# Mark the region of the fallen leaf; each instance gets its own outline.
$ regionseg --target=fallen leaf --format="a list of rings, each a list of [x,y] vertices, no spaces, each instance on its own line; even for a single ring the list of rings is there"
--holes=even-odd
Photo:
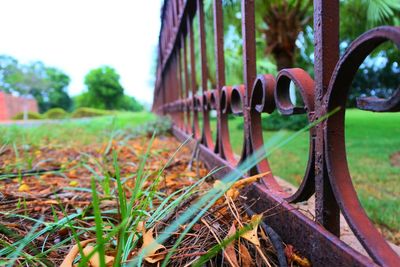
[[[77,178],[77,170],[75,169],[71,170],[70,170],[67,175],[69,178]]]
[[[60,266],[61,267],[72,267],[73,262],[76,256],[79,252],[79,248],[78,243],[71,248],[69,252],[64,259]],[[86,240],[79,243],[83,247],[87,245],[89,243],[95,240],[96,239],[88,239],[90,240]]]
[[[92,267],[100,267],[100,256],[98,252],[97,251],[90,257],[89,262]],[[94,250],[94,247],[90,245],[87,245],[83,250],[83,255],[84,253],[85,257],[88,257],[90,253]],[[105,260],[106,266],[112,266],[112,265],[114,262],[114,257],[106,255],[105,256]]]
[[[239,195],[239,190],[248,185],[257,181],[264,176],[270,172],[266,172],[264,173],[258,174],[253,176],[241,179],[234,183],[230,189],[226,192],[226,196],[231,197],[229,198],[236,199]]]
[[[19,186],[18,191],[21,192],[29,192],[30,190],[30,188],[27,184],[23,183]]]
[[[224,251],[224,255],[228,260],[231,264],[233,266],[240,266],[237,259],[235,248],[235,240],[234,240],[225,247]],[[231,237],[232,236],[236,233],[236,228],[234,223],[233,223],[226,237],[227,238]]]
[[[77,187],[79,185],[78,181],[74,180],[70,182],[69,185],[69,186],[73,187]]]
[[[153,232],[154,228],[150,228],[143,236],[143,241],[142,250],[148,247],[149,247],[146,254],[145,255],[145,260],[150,263],[155,263],[163,259],[164,259],[165,255],[161,254],[153,255],[157,252],[164,251],[166,250],[165,246],[162,245],[156,242],[156,241],[153,237]]]
[[[239,245],[239,253],[241,262],[241,266],[244,267],[250,267],[254,266],[252,258],[247,248],[241,243]]]
[[[285,254],[288,260],[289,265],[294,262],[295,263],[302,267],[311,267],[311,265],[310,261],[306,258],[301,256],[296,253],[292,245],[287,245],[285,248]]]
[[[49,205],[55,205],[59,204],[57,200],[56,200],[48,199],[50,200],[46,200],[42,203]]]
[[[262,217],[262,214],[256,214],[252,216],[250,223],[253,227],[250,231],[248,231],[241,235],[241,237],[247,240],[253,244],[257,246],[259,246],[261,245],[258,237],[258,226],[261,221]]]

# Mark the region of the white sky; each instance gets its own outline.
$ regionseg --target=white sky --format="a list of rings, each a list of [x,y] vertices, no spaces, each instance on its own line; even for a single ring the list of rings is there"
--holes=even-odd
[[[115,68],[121,77],[121,82],[125,89],[125,93],[134,96],[142,102],[151,103],[152,99],[153,83],[152,66],[156,56],[160,23],[160,11],[162,0],[0,0],[0,35],[0,54],[6,54],[14,57],[22,63],[38,60],[43,61],[46,65],[59,68],[69,75],[72,80],[69,89],[70,95],[78,95],[84,88],[83,79],[89,70],[104,65],[109,65]]]

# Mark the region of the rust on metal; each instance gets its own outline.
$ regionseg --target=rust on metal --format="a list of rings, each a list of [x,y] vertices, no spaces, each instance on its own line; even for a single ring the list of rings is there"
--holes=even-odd
[[[246,191],[247,203],[253,212],[262,212],[273,207],[277,210],[274,214],[263,219],[287,243],[292,244],[311,260],[314,266],[400,266],[400,259],[368,218],[357,197],[346,159],[345,132],[345,120],[346,104],[351,83],[361,63],[379,45],[385,42],[393,42],[400,48],[400,28],[389,26],[379,27],[366,32],[350,44],[344,55],[339,58],[339,0],[314,0],[314,25],[315,47],[314,79],[305,71],[299,68],[283,69],[276,76],[269,74],[256,74],[255,15],[255,0],[241,0],[243,53],[243,84],[235,85],[226,84],[225,76],[223,0],[213,0],[213,22],[215,73],[210,73],[207,60],[207,47],[206,36],[204,6],[203,0],[165,0],[161,17],[162,22],[159,39],[158,62],[154,94],[153,111],[161,115],[169,115],[173,121],[173,132],[181,141],[193,136],[199,150],[199,158],[210,168],[225,166],[215,176],[222,177],[232,171],[256,151],[265,150],[261,117],[263,113],[271,113],[277,110],[284,116],[295,116],[302,113],[306,114],[310,124],[317,123],[309,129],[309,140],[308,161],[300,187],[294,194],[288,195],[275,179],[266,156],[250,170],[249,174],[267,173],[260,182],[253,185]],[[400,112],[400,88],[387,99],[364,97],[357,99],[357,107],[362,110],[378,112]],[[350,227],[370,257],[363,256],[340,240],[339,212],[342,212]],[[231,146],[228,117],[232,114],[243,118],[243,147],[239,158],[234,153]],[[290,203],[308,200],[315,192],[316,198],[315,206],[316,220],[311,220],[293,208]],[[289,91],[292,82],[298,90],[304,106],[297,106],[291,101]],[[210,112],[216,112],[216,134],[213,138],[210,124]],[[199,42],[195,43],[193,24],[197,14],[199,29]],[[209,78],[215,78],[215,88],[209,88]],[[199,65],[200,81],[197,85],[196,70]],[[319,121],[338,108],[339,111],[323,120]],[[199,60],[195,54],[195,46],[199,46]]]

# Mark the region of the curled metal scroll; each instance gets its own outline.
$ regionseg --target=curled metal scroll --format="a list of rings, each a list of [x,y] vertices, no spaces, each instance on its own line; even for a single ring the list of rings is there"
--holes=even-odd
[[[203,144],[207,147],[212,150],[214,150],[214,143],[212,137],[212,135],[210,123],[210,115],[209,111],[212,110],[210,102],[211,102],[211,96],[212,92],[211,91],[207,91],[203,93],[202,98],[202,106],[203,120],[203,124],[201,142]]]
[[[221,149],[221,153],[224,159],[226,159],[231,165],[236,165],[238,161],[237,161],[234,153],[231,146],[229,129],[228,120],[228,116],[231,112],[231,102],[232,86],[224,86],[221,91],[220,102],[221,113],[220,122]]]
[[[275,90],[275,79],[273,75],[268,74],[266,75],[258,75],[254,83],[252,93],[250,100],[250,132],[252,147],[255,150],[259,150],[264,149],[263,133],[261,119],[261,113],[265,112],[268,113],[272,113],[275,109],[274,88]],[[279,186],[274,177],[267,158],[263,158],[255,167],[255,173],[268,173],[263,177],[262,181],[267,188],[276,192],[282,191],[281,187]]]
[[[283,115],[290,115],[306,113],[308,118],[309,123],[312,123],[314,119],[314,82],[307,72],[298,68],[293,68],[291,69],[285,69],[280,71],[277,77],[275,93],[275,102],[278,109]],[[297,202],[304,201],[310,198],[315,191],[315,172],[314,168],[315,164],[315,129],[314,127],[310,129],[309,142],[309,154],[306,170],[301,183],[297,191],[291,196],[286,198],[287,201],[292,202]],[[304,106],[299,108],[291,102],[289,90],[291,81],[295,84],[300,93]]]
[[[392,41],[400,48],[400,27],[379,27],[369,31],[362,35],[351,44],[336,66],[332,76],[325,100],[327,103],[327,112],[333,111],[339,107],[340,111],[327,118],[325,133],[325,154],[329,176],[335,197],[340,208],[351,228],[368,253],[378,264],[386,266],[400,266],[400,259],[397,254],[393,251],[369,219],[359,201],[353,185],[346,158],[345,136],[344,132],[346,103],[350,86],[355,75],[361,64],[370,53],[378,46],[387,41]],[[363,99],[366,109],[377,111],[394,111],[400,100],[400,95],[397,91],[391,98],[385,100],[375,101],[368,99]]]

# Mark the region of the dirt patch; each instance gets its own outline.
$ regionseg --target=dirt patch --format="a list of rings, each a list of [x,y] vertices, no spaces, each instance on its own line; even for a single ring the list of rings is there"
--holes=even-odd
[[[394,153],[390,156],[390,161],[392,166],[396,167],[400,167],[400,151],[398,151]]]

